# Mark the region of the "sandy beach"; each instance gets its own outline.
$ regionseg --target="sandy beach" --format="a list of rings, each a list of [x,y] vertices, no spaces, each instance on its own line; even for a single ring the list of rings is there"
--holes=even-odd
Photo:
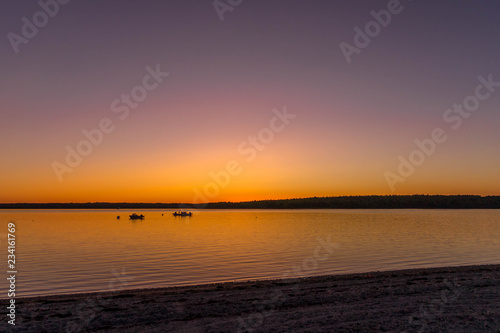
[[[313,277],[289,280],[250,281],[244,282],[155,289],[130,290],[108,293],[79,294],[24,298],[16,301],[18,316],[13,331],[46,332],[268,332],[364,332],[376,331],[397,332],[500,332],[500,265],[436,268]]]

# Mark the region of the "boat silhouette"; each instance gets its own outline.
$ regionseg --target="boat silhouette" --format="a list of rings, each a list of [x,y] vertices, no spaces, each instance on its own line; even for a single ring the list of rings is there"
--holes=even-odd
[[[187,212],[183,211],[181,212],[174,212],[173,215],[176,216],[192,216],[192,212]]]

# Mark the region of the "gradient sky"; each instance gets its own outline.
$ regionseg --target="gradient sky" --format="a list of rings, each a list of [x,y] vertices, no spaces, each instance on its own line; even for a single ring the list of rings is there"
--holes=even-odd
[[[5,0],[0,3],[0,29],[3,37],[0,46],[0,152],[2,159],[0,166],[0,202],[83,202],[96,201],[193,202],[196,188],[202,192],[212,180],[208,173],[223,171],[230,160],[239,161],[242,171],[210,197],[210,201],[228,201],[338,195],[389,194],[499,194],[500,138],[500,87],[456,130],[442,120],[445,111],[474,93],[480,75],[500,81],[500,4],[496,1],[400,1],[403,8],[348,65],[339,45],[342,41],[353,45],[354,27],[364,28],[373,18],[369,12],[386,9],[389,1],[245,0],[221,21],[211,1],[120,1],[74,0],[59,7],[59,12],[15,53],[7,35],[12,32],[21,36],[24,16],[30,21],[41,8],[36,1]],[[388,171],[397,173],[400,155],[407,158],[416,147],[414,140],[429,138],[434,128],[441,127],[449,138],[392,192],[384,175]],[[84,137],[81,130],[91,130],[108,117],[116,128],[70,173],[65,173],[60,182],[53,168],[53,161],[65,163],[67,145],[74,148]],[[143,82],[147,66],[156,67],[171,74],[122,120],[110,108],[113,101]],[[240,144],[269,125],[274,110],[285,108],[297,117],[250,161],[237,151]]]

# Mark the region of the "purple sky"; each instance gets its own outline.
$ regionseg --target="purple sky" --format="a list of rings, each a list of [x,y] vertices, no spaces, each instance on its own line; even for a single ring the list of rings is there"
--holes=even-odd
[[[387,9],[389,1],[244,1],[220,18],[211,1],[68,1],[27,43],[19,45],[16,53],[9,38],[9,32],[22,36],[23,16],[30,20],[42,9],[38,2],[6,0],[0,4],[0,29],[4,37],[0,45],[0,123],[2,164],[0,168],[0,181],[9,191],[0,194],[0,202],[93,201],[192,201],[194,188],[202,190],[211,180],[209,173],[223,170],[229,160],[237,160],[244,169],[226,186],[221,186],[213,201],[309,196],[314,195],[444,193],[499,194],[500,91],[492,93],[456,131],[442,119],[445,111],[474,93],[480,76],[500,81],[500,4],[496,1],[400,1],[401,11],[348,63],[338,44],[344,42],[354,45],[354,29],[374,20],[369,12]],[[65,164],[66,146],[76,147],[83,138],[82,130],[95,128],[103,118],[110,118],[116,127],[73,171],[57,175],[53,163]],[[407,158],[417,147],[413,141],[425,139],[436,128],[443,128],[448,137],[414,172],[391,190],[385,173],[398,175],[399,156]],[[297,117],[250,162],[236,148],[268,125],[274,110],[285,107]],[[157,66],[171,74],[122,120],[111,109],[112,102],[141,83],[149,67]]]

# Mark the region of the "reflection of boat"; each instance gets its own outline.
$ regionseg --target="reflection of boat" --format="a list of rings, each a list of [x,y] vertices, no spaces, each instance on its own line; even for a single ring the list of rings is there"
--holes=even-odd
[[[181,212],[174,212],[173,215],[176,216],[192,216],[192,212],[187,212],[183,211]]]
[[[131,215],[129,215],[130,219],[134,220],[138,219],[142,219],[140,220],[144,219],[144,215],[140,214],[142,215],[138,215],[134,213]]]

